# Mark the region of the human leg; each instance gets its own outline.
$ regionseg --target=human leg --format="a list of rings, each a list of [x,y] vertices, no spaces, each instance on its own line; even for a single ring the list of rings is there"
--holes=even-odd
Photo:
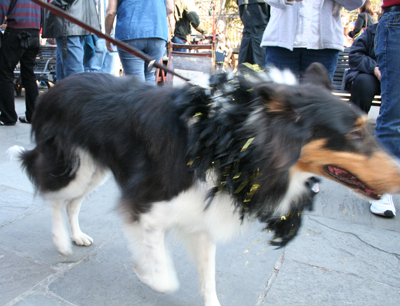
[[[67,53],[67,58],[63,60],[63,64],[64,68],[65,76],[66,77],[70,75],[79,73],[84,72],[83,62],[84,54],[84,36],[68,36],[67,39],[67,46],[68,50]]]
[[[60,59],[61,67],[58,68],[63,70],[60,74],[60,77],[66,77],[70,75],[79,73],[84,72],[83,60],[84,58],[84,36],[69,36],[64,39],[67,39],[67,54],[66,58],[63,57],[62,46],[63,42],[61,37],[56,38],[57,46],[57,53],[60,56],[56,59]],[[57,74],[57,80],[60,80],[59,76]]]
[[[317,50],[301,48],[300,47],[301,51],[300,72],[302,73],[314,62],[318,62],[324,65],[327,70],[332,81],[333,81],[333,77],[337,66],[339,53],[339,50],[331,49],[325,49]]]
[[[107,50],[106,49],[105,59],[104,57],[103,65],[101,69],[101,72],[112,74],[114,75],[115,70],[115,66],[117,53],[115,52],[110,52]]]
[[[246,63],[257,64],[264,69],[265,65],[265,48],[260,46],[262,39],[262,37],[269,19],[269,12],[268,5],[264,3],[249,3],[251,4],[240,5],[239,8],[240,16],[244,27],[243,34],[239,52],[239,64]]]
[[[359,73],[356,77],[350,89],[351,97],[351,101],[357,105],[360,109],[367,113],[368,113],[371,107],[374,96],[380,94],[380,82],[374,75],[363,73]]]
[[[380,110],[375,129],[375,136],[391,153],[400,159],[400,88],[397,83],[400,77],[400,58],[398,55],[400,51],[400,11],[395,11],[383,14],[379,22],[375,38],[375,52],[381,75],[381,91],[382,101]],[[372,213],[392,217],[396,215],[394,203],[391,195],[383,195],[380,201],[370,201],[371,205],[370,209]]]
[[[14,70],[22,54],[22,49],[20,45],[20,41],[17,36],[17,32],[14,30],[7,29],[2,38],[0,52],[0,121],[7,125],[15,124],[18,118],[15,110],[14,99]]]
[[[91,58],[84,64],[84,68],[86,72],[101,72],[106,54],[108,51],[106,47],[106,43],[105,39],[100,39],[100,38],[96,41],[95,50],[95,55]]]
[[[147,44],[145,50],[144,50],[146,54],[147,54],[157,62],[161,62],[160,61],[164,54],[165,50],[165,44],[166,42],[164,40],[160,39],[149,38],[148,40],[147,38]],[[156,78],[155,77],[155,71],[149,71],[148,66],[149,63],[145,63],[145,78],[146,82],[150,82],[155,83]]]
[[[281,69],[285,69],[287,68],[291,70],[294,74],[298,75],[300,71],[300,59],[301,52],[299,48],[296,48],[291,51],[289,49],[278,47],[266,47],[266,66],[274,66]]]
[[[62,54],[62,38],[56,38],[56,44],[57,48],[56,57],[56,81],[59,81],[66,77],[65,76],[63,67]]]
[[[381,199],[376,201],[370,201],[371,207],[370,205],[370,210],[372,213],[386,217],[392,217],[396,216],[396,209],[394,204],[392,195],[388,194],[383,194],[385,195],[382,195]]]
[[[172,39],[172,42],[178,44],[188,44],[187,42],[179,38],[174,36]],[[182,52],[189,52],[189,50],[187,49],[174,49],[175,51]]]
[[[134,75],[138,77],[144,81],[145,77],[144,68],[145,70],[145,64],[144,60],[131,54],[124,50],[118,48],[118,51],[123,68],[126,75]],[[133,39],[135,40],[124,41],[129,45],[135,48],[140,51],[143,51],[145,46],[146,40],[144,39]]]
[[[400,88],[398,84],[400,77],[400,59],[399,55],[400,49],[400,12],[396,12],[388,12],[381,17],[377,30],[375,40],[375,51],[381,74],[381,89],[382,103],[375,130],[375,135],[386,148],[400,159]]]
[[[20,119],[22,122],[31,122],[35,106],[35,103],[38,96],[39,95],[38,88],[36,81],[36,77],[34,72],[35,60],[37,55],[39,51],[39,48],[28,48],[20,58],[21,70],[21,76],[22,82],[25,88],[25,101],[26,107],[25,118],[26,120],[24,121]]]

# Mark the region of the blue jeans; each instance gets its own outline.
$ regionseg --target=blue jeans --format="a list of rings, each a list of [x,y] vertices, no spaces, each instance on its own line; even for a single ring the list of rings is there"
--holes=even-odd
[[[116,53],[109,52],[106,47],[106,43],[105,39],[98,39],[96,42],[95,51],[95,55],[86,62],[84,66],[86,72],[103,72],[107,73],[114,74],[114,65]]]
[[[122,65],[124,69],[125,75],[135,75],[147,82],[151,82],[155,83],[155,71],[148,71],[148,64],[144,60],[118,48],[118,51]],[[145,53],[152,58],[158,62],[159,62],[164,54],[165,50],[165,40],[153,38],[147,38],[145,39],[137,39],[125,41],[124,42],[133,47]]]
[[[173,37],[172,40],[173,43],[182,44],[188,44],[187,42],[177,37]],[[174,49],[174,51],[183,52],[189,52],[189,49]]]
[[[396,11],[385,13],[380,19],[375,38],[375,52],[381,73],[381,90],[382,102],[375,129],[375,135],[380,141],[391,153],[400,158],[400,55],[400,11]]]
[[[280,47],[266,47],[266,66],[271,65],[281,69],[289,68],[292,72],[299,76],[304,72],[311,63],[316,62],[323,64],[328,71],[328,72],[332,82],[333,80],[334,73],[336,69],[338,60],[339,50],[331,49],[325,49],[317,50],[302,48],[294,48],[292,52],[288,49]]]
[[[67,56],[64,60],[63,55],[62,47],[63,49],[62,37],[56,38],[57,49],[56,68],[56,76],[58,81],[70,75],[78,73],[84,72],[83,59],[84,61],[84,40],[85,36],[67,36]]]

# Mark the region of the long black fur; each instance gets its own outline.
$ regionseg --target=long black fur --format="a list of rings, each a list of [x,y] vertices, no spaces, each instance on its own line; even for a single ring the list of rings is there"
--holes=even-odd
[[[287,191],[289,183],[289,170],[298,160],[302,147],[312,139],[335,135],[343,135],[351,131],[358,114],[353,107],[332,96],[328,90],[316,85],[289,86],[272,83],[256,77],[241,76],[228,80],[226,75],[216,76],[210,90],[190,85],[176,89],[145,84],[132,77],[117,78],[106,74],[90,73],[70,76],[39,97],[32,123],[32,134],[38,146],[33,150],[25,152],[22,157],[23,164],[38,190],[42,192],[56,191],[65,186],[74,178],[80,162],[76,152],[78,148],[88,151],[99,164],[111,170],[122,191],[122,201],[135,219],[150,209],[153,202],[169,200],[193,185],[196,179],[204,179],[208,170],[212,169],[217,178],[217,186],[210,191],[210,205],[214,205],[211,198],[221,192],[230,193],[243,217],[252,216],[265,223],[267,228],[275,231],[275,238],[282,239],[275,244],[284,245],[294,237],[300,226],[302,210],[312,207],[312,191],[292,200],[292,211],[284,218],[273,216],[277,206]]]

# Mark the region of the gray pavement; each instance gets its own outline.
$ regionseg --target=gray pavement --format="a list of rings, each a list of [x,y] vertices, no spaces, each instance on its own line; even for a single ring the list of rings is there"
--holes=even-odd
[[[265,242],[272,236],[255,229],[230,243],[217,247],[217,291],[222,306],[309,305],[400,305],[400,218],[386,219],[371,215],[367,201],[359,198],[340,185],[324,180],[314,210],[305,216],[302,228],[297,238],[285,248],[276,249]],[[5,150],[14,145],[32,147],[30,140],[30,125],[19,123],[12,127],[0,127],[0,305],[36,306],[69,305],[90,305],[201,306],[202,302],[197,286],[197,274],[195,268],[179,243],[171,238],[175,264],[181,284],[180,290],[173,294],[159,294],[140,282],[130,267],[130,255],[121,227],[121,222],[114,209],[118,199],[118,190],[112,178],[91,195],[84,203],[80,216],[82,230],[94,238],[94,244],[89,247],[74,246],[74,255],[67,257],[60,255],[52,244],[50,208],[39,196],[35,196],[31,183],[16,165],[8,161]],[[22,116],[25,110],[23,99],[18,98],[16,104],[17,112]],[[400,212],[400,196],[395,196],[396,207]],[[376,116],[377,109],[373,109],[372,116]]]

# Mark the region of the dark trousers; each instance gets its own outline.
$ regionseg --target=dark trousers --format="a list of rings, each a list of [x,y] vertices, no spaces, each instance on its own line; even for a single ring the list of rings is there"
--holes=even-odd
[[[39,30],[31,29],[13,29],[7,28],[1,40],[0,55],[0,121],[7,123],[15,123],[18,118],[15,108],[14,99],[14,69],[19,61],[21,68],[20,70],[22,83],[25,88],[26,118],[31,121],[34,109],[35,102],[38,95],[38,89],[34,72],[35,59],[39,51]],[[21,47],[21,39],[17,36],[24,32],[31,34],[31,39],[26,47]]]
[[[270,7],[265,3],[252,3],[250,4],[240,5],[239,8],[240,17],[244,26],[242,38],[239,53],[239,64],[248,63],[253,64],[257,64],[261,67],[265,67],[265,49],[260,46],[263,34],[269,20],[270,14]]]
[[[266,48],[266,66],[272,65],[280,69],[288,68],[300,78],[309,66],[314,62],[318,62],[325,66],[328,72],[332,83],[335,70],[338,62],[339,50],[333,49],[320,49],[318,50],[302,48],[294,48],[293,51],[282,47],[274,47],[270,46]]]
[[[380,85],[381,86],[380,82],[374,75],[363,73],[359,73],[356,77],[350,89],[351,97],[351,101],[355,103],[360,109],[367,113],[368,113],[371,107],[373,99],[375,95],[380,95],[381,91]]]

